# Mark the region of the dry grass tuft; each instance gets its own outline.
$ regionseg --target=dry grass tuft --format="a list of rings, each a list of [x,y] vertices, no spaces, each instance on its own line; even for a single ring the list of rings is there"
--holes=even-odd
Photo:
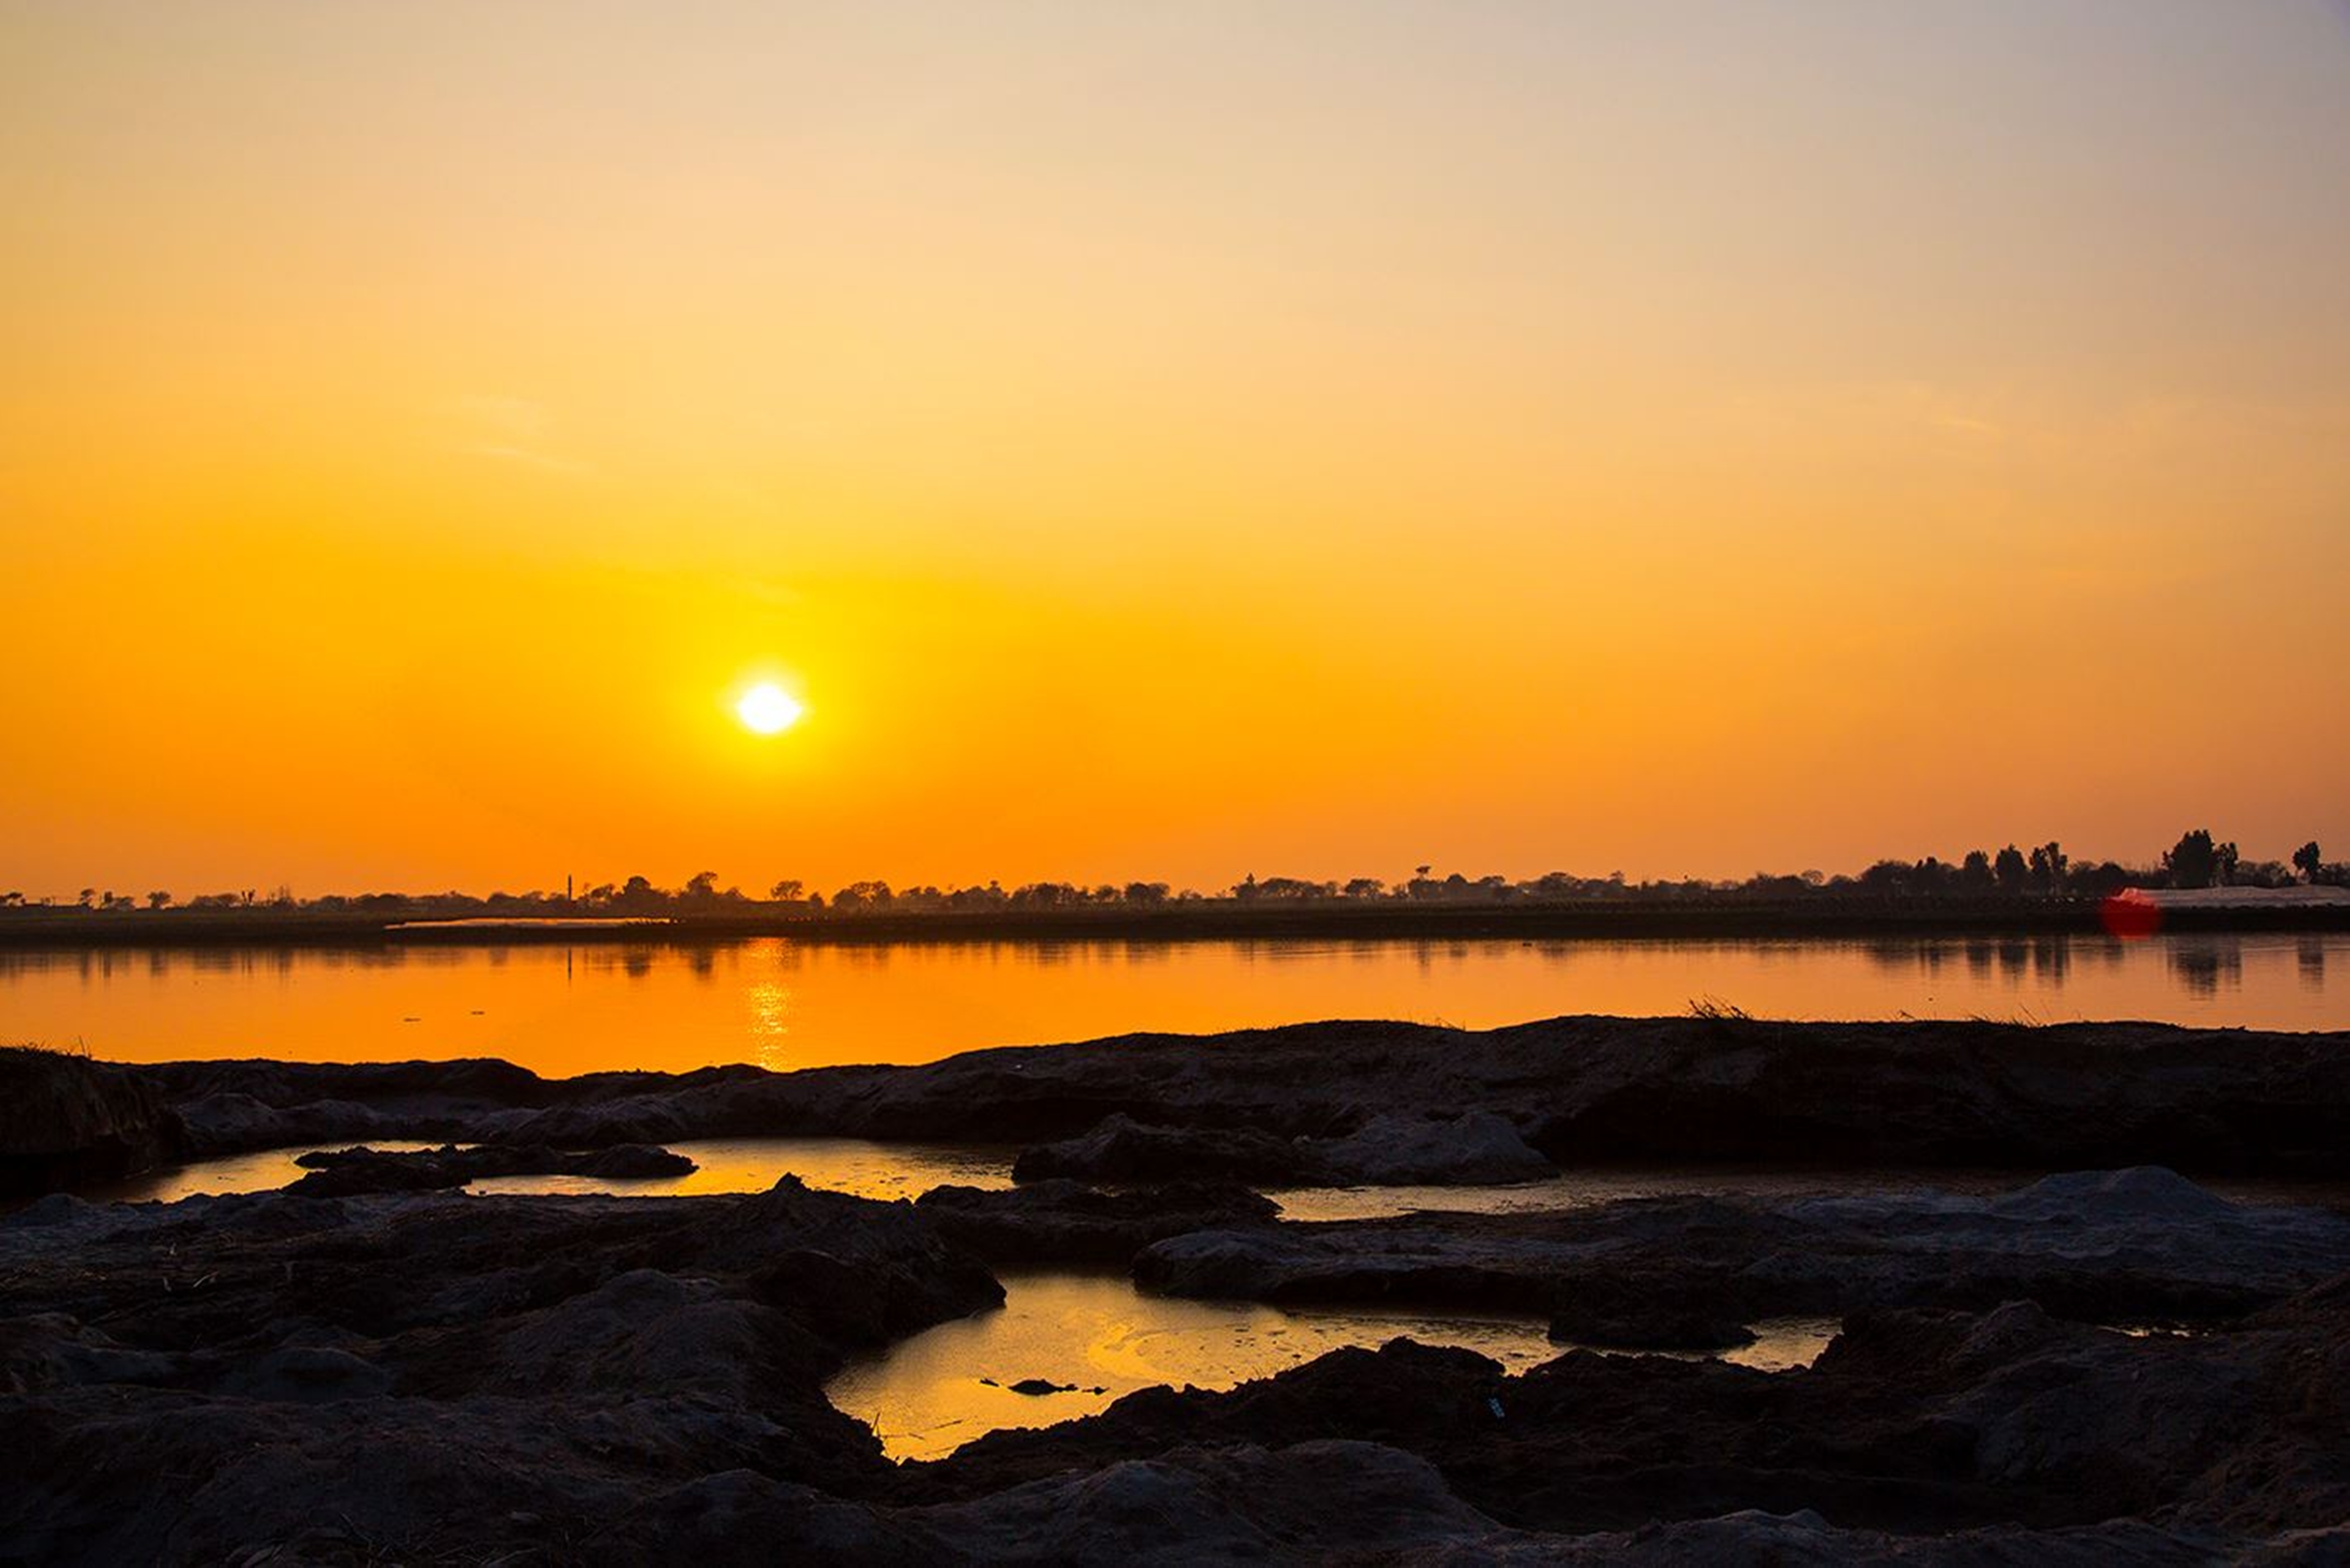
[[[78,1038],[70,1045],[59,1045],[39,1041],[24,1041],[0,1044],[0,1052],[28,1054],[75,1057],[87,1060],[91,1058],[91,1052],[86,1042]]]

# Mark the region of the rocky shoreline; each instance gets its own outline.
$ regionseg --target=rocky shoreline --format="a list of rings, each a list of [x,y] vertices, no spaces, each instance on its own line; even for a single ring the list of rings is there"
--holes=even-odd
[[[889,1563],[1187,1561],[2320,1563],[2350,1559],[2350,1217],[2340,1203],[2236,1204],[2152,1163],[2079,1158],[2114,1149],[2184,1151],[2208,1168],[2339,1177],[2346,1039],[2121,1027],[2066,1030],[1568,1020],[1483,1034],[1366,1024],[977,1054],[929,1067],[540,1080],[500,1063],[337,1067],[245,1062],[124,1070],[158,1135],[208,1151],[362,1137],[441,1137],[473,1147],[318,1157],[296,1190],[111,1205],[54,1194],[0,1217],[0,1561],[276,1563],[763,1562],[796,1555]],[[1221,1391],[1149,1387],[1077,1421],[985,1435],[938,1460],[899,1464],[823,1388],[851,1358],[1003,1301],[997,1270],[1111,1264],[1170,1294],[1544,1314],[1560,1356],[1516,1375],[1472,1353],[1397,1340]],[[1761,1128],[1733,1143],[1814,1167],[1884,1158],[1910,1135],[1923,1167],[2006,1152],[2022,1172],[2010,1189],[1630,1199],[1571,1210],[1285,1220],[1255,1187],[1305,1174],[1439,1182],[1696,1143],[1744,1105]],[[501,1169],[662,1168],[660,1141],[754,1131],[970,1137],[982,1127],[1030,1144],[1020,1184],[882,1203],[781,1181],[765,1193],[682,1198],[468,1196],[449,1184]],[[1780,1371],[1591,1346],[1689,1352],[1728,1344],[1785,1314],[1842,1322],[1816,1365]]]
[[[570,1148],[714,1137],[834,1135],[885,1140],[1049,1144],[1100,1134],[1107,1118],[1195,1137],[1170,1162],[1189,1177],[1232,1176],[1298,1153],[1342,1165],[1347,1180],[1425,1180],[1400,1162],[1442,1165],[1445,1151],[1426,1147],[1429,1123],[1457,1124],[1462,1158],[1574,1166],[1623,1160],[2061,1170],[2161,1165],[2189,1173],[2350,1178],[2350,1037],[2121,1023],[2037,1027],[1984,1023],[1796,1023],[1734,1019],[1568,1017],[1482,1032],[1393,1023],[1336,1022],[1211,1036],[1131,1035],[1088,1043],[975,1051],[925,1065],[608,1074],[552,1080],[497,1061],[337,1064],[223,1060],[125,1068],[168,1100],[194,1154],[393,1138],[535,1144]],[[1113,1180],[1114,1148],[1088,1168],[1034,1171]]]

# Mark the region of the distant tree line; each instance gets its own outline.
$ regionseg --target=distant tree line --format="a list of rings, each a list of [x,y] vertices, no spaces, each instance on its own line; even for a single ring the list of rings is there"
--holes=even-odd
[[[1589,877],[1555,870],[1532,878],[1437,873],[1426,864],[1393,882],[1366,876],[1341,880],[1249,874],[1233,885],[1209,893],[1157,881],[1087,884],[1055,882],[894,888],[881,880],[855,881],[827,895],[795,878],[778,880],[759,898],[701,871],[671,888],[638,875],[573,892],[374,893],[296,898],[290,888],[208,893],[180,900],[165,890],[134,895],[87,887],[71,906],[0,892],[0,910],[52,909],[120,912],[145,909],[309,911],[408,918],[694,915],[781,912],[809,916],[1139,909],[1215,902],[1269,907],[1389,903],[1465,905],[1689,902],[1777,903],[1831,898],[1878,900],[2100,899],[2127,888],[2282,888],[2299,884],[2350,887],[2350,864],[2325,861],[2316,841],[2305,842],[2284,861],[2244,859],[2236,846],[2199,827],[2187,832],[2151,866],[2072,859],[2058,842],[1970,850],[1955,861],[1883,859],[1852,875],[1758,873],[1749,878],[1628,881],[1621,872]]]

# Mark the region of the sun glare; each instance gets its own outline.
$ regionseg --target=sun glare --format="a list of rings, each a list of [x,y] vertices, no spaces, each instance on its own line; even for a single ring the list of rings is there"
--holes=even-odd
[[[738,701],[735,711],[740,721],[748,730],[760,734],[775,734],[791,727],[803,714],[802,705],[772,681],[752,686]]]

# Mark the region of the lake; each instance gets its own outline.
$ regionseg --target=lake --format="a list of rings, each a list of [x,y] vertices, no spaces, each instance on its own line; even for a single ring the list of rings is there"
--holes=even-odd
[[[658,943],[381,944],[361,948],[182,948],[0,951],[0,1042],[39,1042],[125,1062],[243,1055],[340,1061],[497,1055],[548,1075],[751,1062],[775,1068],[859,1062],[920,1063],[979,1046],[1044,1043],[1148,1030],[1205,1032],[1355,1015],[1483,1027],[1567,1013],[1678,1014],[1709,1000],[1771,1017],[1834,1019],[1980,1017],[2046,1023],[2129,1018],[2278,1030],[2350,1029],[2350,935],[2169,935],[2131,943],[2103,937],[1839,940],[1103,941],[813,944],[774,938],[710,945]]]

